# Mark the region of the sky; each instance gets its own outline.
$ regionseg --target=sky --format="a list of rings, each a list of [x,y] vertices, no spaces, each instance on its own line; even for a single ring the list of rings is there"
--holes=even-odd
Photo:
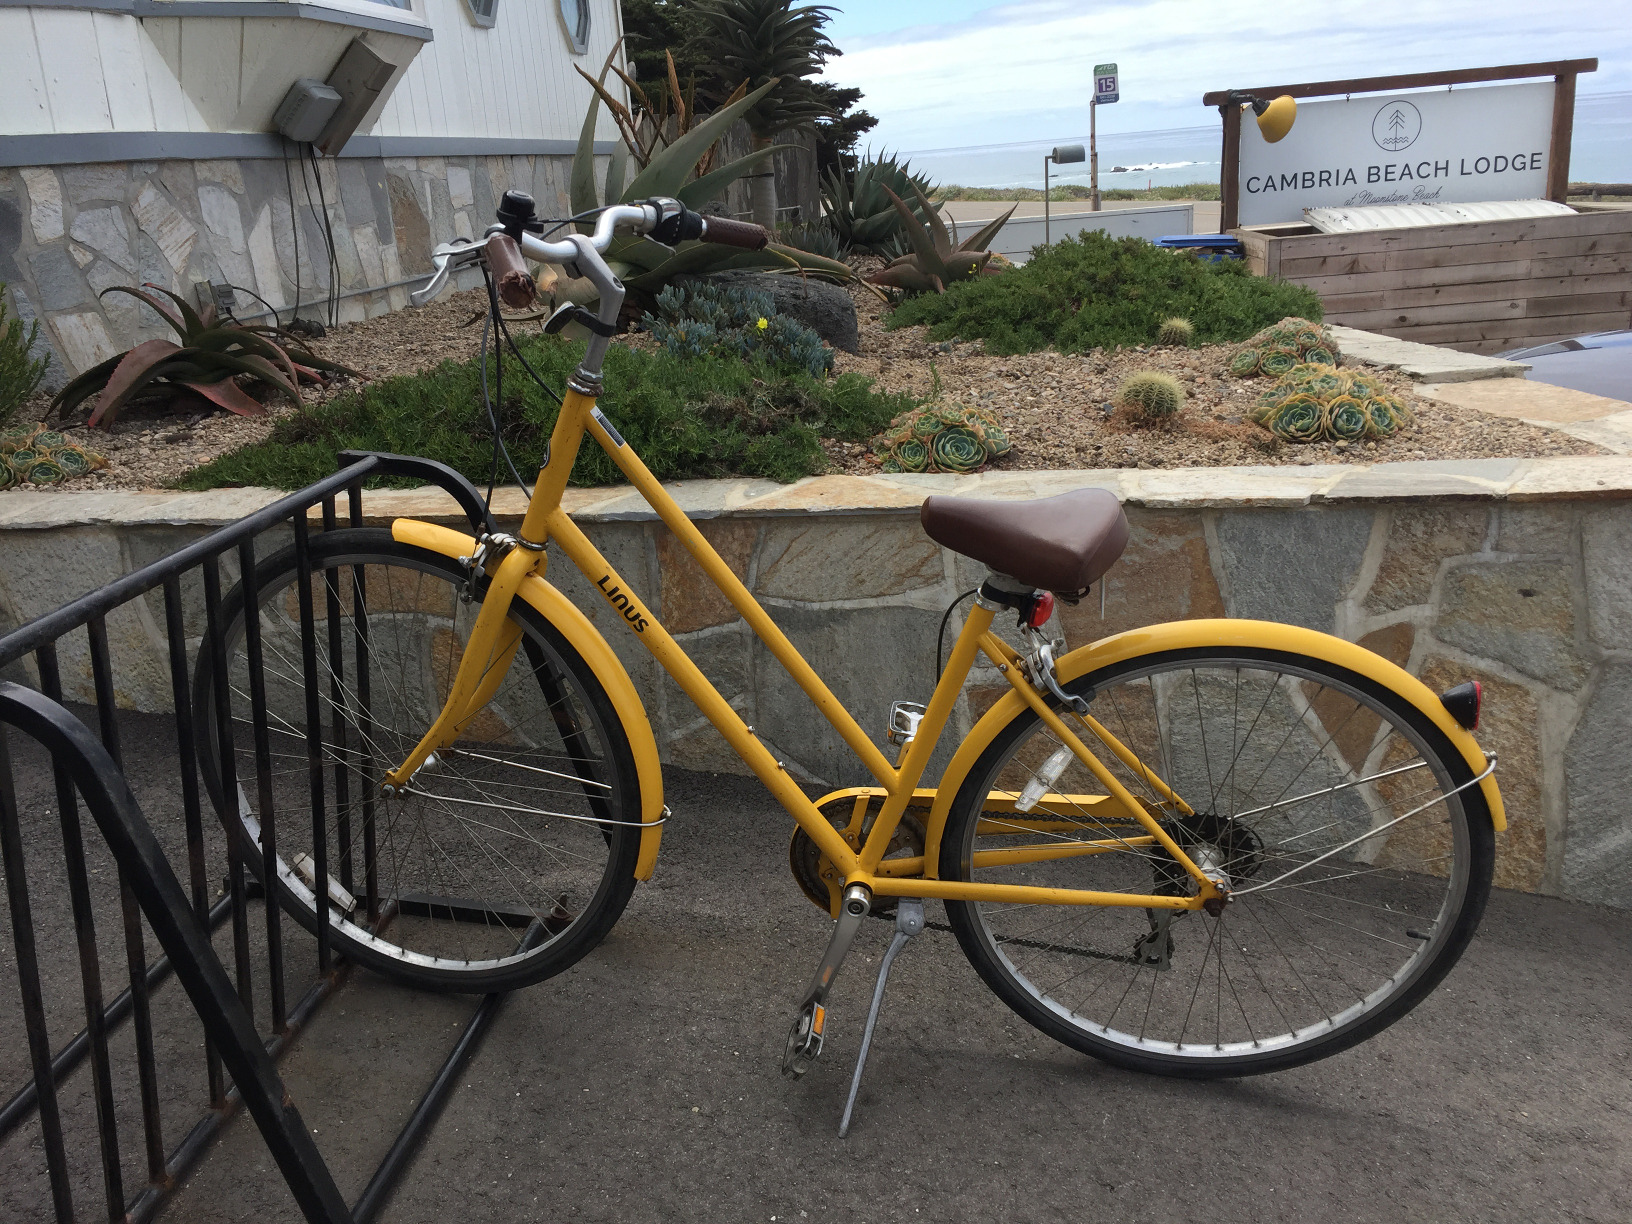
[[[840,0],[827,29],[844,54],[827,65],[826,79],[864,90],[863,106],[881,121],[868,138],[873,147],[906,153],[981,145],[1079,139],[1087,134],[1086,104],[1093,64],[1116,61],[1121,73],[1121,102],[1099,109],[1101,133],[1126,133],[1217,124],[1217,113],[1199,104],[1204,91],[1597,56],[1600,69],[1578,81],[1579,94],[1632,91],[1632,7],[1619,0],[1330,0],[1325,6],[1248,3],[1243,0],[1036,0]]]

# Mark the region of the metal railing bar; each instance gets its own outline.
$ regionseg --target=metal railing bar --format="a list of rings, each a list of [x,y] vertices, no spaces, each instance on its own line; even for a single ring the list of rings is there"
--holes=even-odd
[[[176,974],[258,1126],[270,1152],[310,1224],[350,1224],[351,1215],[301,1116],[286,1094],[267,1051],[234,990],[167,859],[115,762],[88,729],[58,704],[23,686],[0,682],[0,723],[17,727],[57,757],[73,760],[78,789],[162,949],[169,955]],[[4,854],[10,900],[25,995],[31,979],[38,1004],[38,975],[22,868],[20,833],[4,736],[0,734],[0,849]],[[46,1119],[58,1121],[54,1136],[60,1158],[61,1137],[45,1039],[43,1009],[29,1014],[36,1078],[41,1084],[41,1118],[51,1164],[52,1129]],[[72,1220],[65,1179],[58,1207],[59,1220]],[[168,1183],[162,1157],[154,1180],[162,1189]]]
[[[357,676],[356,684],[359,718],[357,727],[361,748],[372,743],[374,728],[372,720],[369,621],[366,598],[366,566],[354,564],[352,571],[354,654]],[[363,770],[361,782],[364,866],[364,894],[367,917],[376,925],[380,918],[377,845],[376,802],[378,791],[378,776],[371,761]],[[360,486],[354,486],[347,490],[350,526],[361,527],[363,518]]]
[[[321,899],[316,932],[319,974],[326,973],[330,965],[330,938],[326,899],[329,895],[329,879],[322,727],[316,647],[316,635],[309,534],[305,518],[299,516],[294,522],[294,539],[297,564],[298,604],[301,635],[302,681],[305,698],[305,736],[312,829],[312,851],[315,897]]]
[[[376,465],[370,459],[342,470],[177,550],[163,559],[112,582],[26,624],[0,638],[0,667],[34,651],[46,641],[54,640],[119,606],[161,585],[167,576],[177,575],[294,515],[302,514],[324,496],[367,478]]]
[[[96,1046],[89,1024],[50,1059],[53,1082],[62,1083]],[[0,1140],[4,1139],[32,1115],[37,1097],[37,1086],[31,1080],[0,1108]],[[127,987],[104,1007],[99,1006],[94,1013],[103,1036],[100,1040],[100,1057],[106,1059],[106,1035],[111,1034],[129,1015],[133,998]],[[160,955],[147,966],[147,983],[150,993],[169,977],[172,968],[168,955]],[[206,917],[207,929],[214,933],[230,915],[231,899],[223,895],[209,910]],[[122,1192],[115,1201],[123,1205],[124,1199]]]
[[[74,1224],[74,1214],[58,1103],[50,1072],[49,1042],[26,876],[26,867],[6,729],[0,724],[0,865],[4,868],[26,1034],[36,1085],[40,1085],[39,1102],[40,1127],[55,1215],[60,1224]]]
[[[103,1189],[110,1220],[116,1217],[124,1202],[123,1179],[112,1090],[111,1065],[107,1040],[108,1022],[103,1004],[103,989],[77,796],[65,762],[53,758],[52,767],[64,848],[65,865],[79,957],[86,1028],[69,1045],[78,1047],[70,1062],[59,1055],[50,1062],[54,1084],[89,1051],[92,1055],[93,1093],[103,1177]],[[31,1080],[0,1112],[0,1139],[33,1113],[38,1099],[37,1084]],[[35,653],[42,692],[54,700],[60,699],[60,672],[54,644],[48,644]],[[128,990],[120,995],[128,1012]]]
[[[149,1176],[155,1179],[162,1176],[165,1154],[150,1003],[146,983],[147,973],[145,939],[141,912],[124,863],[120,863],[118,873],[126,955],[132,999],[132,1015],[143,1126]],[[105,618],[98,613],[87,622],[92,675],[102,744],[115,768],[123,770],[116,704]]]
[[[198,781],[194,718],[191,701],[180,578],[172,574],[163,583],[167,642],[171,670],[173,707],[178,750],[190,886],[195,916],[213,932],[201,804]],[[219,1057],[211,1044],[206,1042],[206,1072],[211,1102],[220,1101],[224,1089]]]
[[[244,539],[238,545],[245,655],[249,682],[260,831],[261,873],[264,892],[271,1024],[273,1031],[282,1031],[287,1017],[280,906],[275,871],[278,850],[276,813],[273,793],[265,680],[260,621],[259,578],[253,539]],[[225,797],[229,811],[235,795],[231,791]]]
[[[121,1224],[144,1224],[154,1218],[175,1188],[179,1187],[207,1151],[211,1141],[242,1106],[242,1096],[235,1084],[225,1094],[221,1103],[206,1112],[167,1159],[165,1183],[148,1185],[125,1208]],[[285,1031],[265,1040],[264,1047],[268,1058],[275,1063],[309,1022],[320,1005],[344,984],[349,974],[349,963],[338,957],[336,971],[315,981],[291,1009]]]
[[[348,892],[354,892],[351,832],[350,767],[345,760],[349,740],[343,699],[344,690],[343,628],[340,622],[341,608],[337,575],[331,568],[324,568],[325,611],[327,616],[328,662],[330,676],[331,736],[341,759],[336,761],[334,767],[335,808],[340,884]],[[336,530],[336,502],[332,496],[323,500],[323,527],[325,532]]]
[[[445,1106],[467,1063],[491,1027],[508,993],[490,993],[484,997],[430,1086],[421,1098],[384,1159],[352,1208],[354,1224],[371,1224],[388,1200],[398,1180]],[[535,919],[524,935],[518,950],[525,952],[538,944],[546,933],[545,924]]]
[[[210,555],[201,564],[206,606],[206,634],[200,650],[209,649],[211,662],[212,701],[215,717],[216,758],[219,762],[219,781],[224,793],[222,805],[231,805],[237,792],[236,766],[220,594],[219,565],[217,558]],[[253,980],[249,944],[246,889],[239,836],[230,824],[229,806],[223,806],[218,813],[226,833],[228,864],[228,893],[232,902],[234,966],[238,997],[246,1012],[253,1018]]]

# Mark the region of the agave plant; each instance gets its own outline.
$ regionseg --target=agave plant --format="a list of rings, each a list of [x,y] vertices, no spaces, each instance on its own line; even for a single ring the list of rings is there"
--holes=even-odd
[[[67,413],[95,394],[97,399],[88,424],[108,427],[136,395],[167,387],[173,395],[183,388],[237,414],[249,416],[264,414],[267,409],[234,381],[237,375],[249,375],[271,383],[301,403],[300,384],[322,382],[326,371],[355,375],[356,371],[316,355],[284,329],[276,326],[249,326],[219,319],[213,305],[196,312],[181,296],[148,284],[175,307],[140,289],[114,285],[102,293],[128,293],[153,308],[179,336],[180,344],[164,339],[148,340],[86,371],[66,385],[53,400],[52,412]]]
[[[995,255],[985,248],[1014,212],[1015,206],[954,248],[944,224],[915,182],[912,186],[916,202],[928,221],[927,227],[902,199],[887,187],[882,188],[891,200],[913,249],[911,253],[896,258],[883,269],[868,278],[870,282],[911,292],[944,292],[947,285],[995,269],[988,267]]]
[[[850,248],[873,253],[901,254],[890,249],[897,240],[904,241],[902,223],[888,192],[902,198],[911,196],[915,188],[927,198],[933,186],[925,176],[911,172],[909,162],[898,162],[887,153],[875,158],[869,156],[861,162],[851,176],[831,171],[823,178],[822,195],[825,218],[841,242]],[[920,221],[928,224],[927,210],[915,210]]]
[[[740,97],[694,125],[668,145],[656,150],[632,178],[628,178],[630,151],[621,143],[607,170],[603,187],[596,182],[594,142],[601,95],[592,97],[581,132],[571,174],[571,204],[575,215],[609,204],[658,196],[672,196],[695,210],[717,198],[729,184],[760,165],[775,152],[766,146],[693,179],[694,168],[731,125],[774,89],[774,81]],[[683,242],[673,249],[641,236],[617,239],[607,253],[607,261],[627,287],[653,297],[677,276],[730,270],[789,271],[841,282],[856,280],[856,273],[842,262],[772,242],[759,252],[699,242]]]

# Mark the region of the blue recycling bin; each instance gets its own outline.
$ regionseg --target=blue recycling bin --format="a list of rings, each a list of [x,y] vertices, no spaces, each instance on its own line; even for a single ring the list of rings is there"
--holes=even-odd
[[[1159,237],[1155,241],[1155,245],[1169,249],[1194,251],[1200,258],[1213,261],[1244,258],[1244,247],[1238,239],[1228,234],[1190,234]]]

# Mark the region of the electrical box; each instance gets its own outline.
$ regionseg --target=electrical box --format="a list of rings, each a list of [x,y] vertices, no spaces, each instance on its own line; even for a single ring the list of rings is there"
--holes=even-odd
[[[325,83],[312,78],[301,78],[293,84],[274,114],[273,121],[276,130],[297,143],[315,142],[331,121],[342,102],[342,95]]]
[[[368,120],[377,115],[399,69],[398,65],[386,59],[359,37],[349,45],[326,83],[340,97],[340,103],[316,142],[318,148],[327,155],[337,156],[351,136]]]
[[[237,308],[237,299],[236,292],[230,284],[224,281],[204,280],[197,280],[192,283],[195,296],[199,308],[213,307],[221,317],[229,318],[233,316]]]

